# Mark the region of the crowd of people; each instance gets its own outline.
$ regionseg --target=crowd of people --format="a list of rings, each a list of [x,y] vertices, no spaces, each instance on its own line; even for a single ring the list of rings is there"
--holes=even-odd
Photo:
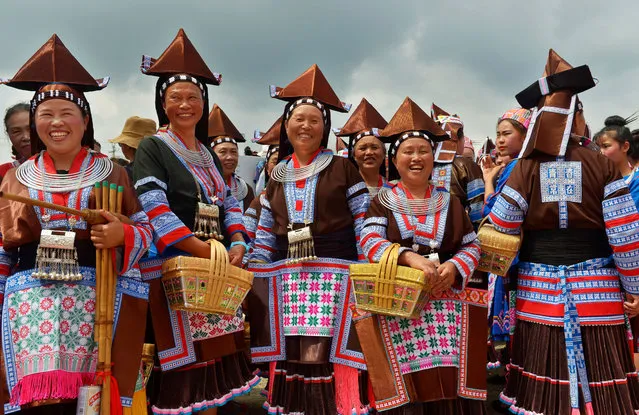
[[[1,192],[81,210],[96,208],[95,184],[106,181],[122,188],[122,215],[101,211],[105,223],[92,226],[84,216],[0,198],[0,299],[2,303],[2,395],[5,413],[75,413],[80,387],[99,383],[108,371],[117,380],[115,413],[175,415],[213,412],[253,388],[262,377],[268,379],[264,407],[268,414],[487,414],[487,370],[504,366],[507,380],[499,398],[502,411],[518,414],[639,414],[639,379],[633,358],[639,336],[639,217],[639,137],[627,127],[635,119],[611,116],[595,135],[586,124],[580,94],[596,85],[587,66],[573,67],[551,49],[542,77],[515,96],[521,107],[506,110],[497,120],[495,144],[486,143],[478,153],[464,133],[463,118],[432,103],[429,114],[407,96],[388,122],[364,97],[341,128],[331,129],[331,111],[349,112],[316,64],[284,87],[271,87],[271,97],[283,101],[283,111],[268,131],[255,133],[254,141],[269,148],[252,186],[237,175],[239,145],[246,140],[216,103],[209,112],[209,86],[220,86],[221,76],[210,70],[182,29],[158,59],[143,56],[141,73],[156,77],[155,101],[158,121],[134,116],[126,120],[121,135],[109,141],[119,145],[127,162],[110,160],[96,145],[90,106],[85,94],[103,89],[109,80],[92,78],[55,34],[9,79],[0,79],[0,84],[35,92],[32,101],[7,108],[3,123],[12,145],[13,161],[0,166]],[[253,286],[241,307],[231,315],[176,309],[165,293],[161,265],[177,256],[211,258],[211,238],[224,243],[230,264],[253,272]],[[98,367],[96,331],[96,250],[113,249],[117,272],[112,367]],[[355,264],[378,263],[378,276],[399,275],[401,269],[418,270],[419,290],[393,289],[387,309],[374,311],[367,302],[379,291],[374,282],[352,282]],[[486,225],[503,236],[520,236],[520,248],[506,273],[488,272],[479,235]],[[154,371],[145,370],[142,355],[153,344]],[[340,151],[327,148],[330,133],[335,133]],[[410,300],[417,305],[410,313],[403,308]]]

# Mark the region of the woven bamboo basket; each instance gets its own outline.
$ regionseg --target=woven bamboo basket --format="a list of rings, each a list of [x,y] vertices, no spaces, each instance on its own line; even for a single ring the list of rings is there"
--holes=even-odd
[[[430,287],[427,283],[424,271],[397,265],[400,244],[392,244],[383,254],[379,263],[360,263],[350,265],[350,275],[357,308],[371,313],[410,318],[417,318],[428,301],[430,296]]]
[[[254,277],[253,273],[229,264],[228,254],[223,244],[211,239],[211,259],[182,256],[175,257],[165,262],[162,267],[162,281],[169,304],[172,309],[178,311],[195,311],[218,314],[234,315],[251,288]]]
[[[477,236],[479,240],[481,248],[480,260],[477,269],[481,271],[492,273],[501,276],[505,276],[510,268],[519,251],[522,241],[523,233],[516,235],[505,234],[496,230],[492,224],[486,222],[486,217],[480,225]]]

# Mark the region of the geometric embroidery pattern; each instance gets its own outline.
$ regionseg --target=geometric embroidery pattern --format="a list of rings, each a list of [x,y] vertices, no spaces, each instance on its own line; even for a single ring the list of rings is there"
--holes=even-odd
[[[333,272],[310,272],[306,271],[298,272],[286,272],[282,274],[283,314],[283,320],[284,332],[286,336],[298,335],[320,336],[324,337],[333,336],[336,316],[342,285],[348,276],[347,269],[344,274]]]
[[[452,300],[431,300],[421,313],[419,318],[413,319],[394,317],[379,317],[385,318],[388,324],[390,338],[399,362],[402,374],[429,369],[438,366],[459,366],[459,344],[461,332],[461,319],[462,303]]]
[[[581,203],[582,199],[582,175],[581,162],[553,161],[555,162],[546,162],[540,164],[541,191],[542,202],[546,203],[551,202],[566,202]]]
[[[199,312],[189,312],[188,315],[191,334],[194,341],[212,338],[235,332],[244,330],[244,322],[242,316],[242,308],[240,307],[235,315],[224,315]]]

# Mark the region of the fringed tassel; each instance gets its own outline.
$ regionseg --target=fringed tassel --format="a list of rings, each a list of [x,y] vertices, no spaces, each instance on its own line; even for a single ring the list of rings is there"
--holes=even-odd
[[[334,364],[335,393],[335,397],[338,413],[343,414],[359,414],[363,406],[359,396],[359,377],[358,370],[341,364]]]
[[[275,382],[276,364],[278,363],[274,361],[269,363],[269,371],[268,392],[268,399],[269,403],[274,401],[273,400],[273,390]]]
[[[54,371],[34,374],[23,377],[11,391],[11,405],[25,405],[32,402],[49,399],[77,399],[80,387],[92,384],[95,377],[95,373],[79,373],[58,370]]]

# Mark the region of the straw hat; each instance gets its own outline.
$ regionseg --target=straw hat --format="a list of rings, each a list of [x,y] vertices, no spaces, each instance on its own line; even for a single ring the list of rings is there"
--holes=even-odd
[[[127,119],[120,135],[108,141],[114,143],[124,144],[130,147],[137,149],[143,138],[154,135],[157,131],[155,120],[133,116]]]

